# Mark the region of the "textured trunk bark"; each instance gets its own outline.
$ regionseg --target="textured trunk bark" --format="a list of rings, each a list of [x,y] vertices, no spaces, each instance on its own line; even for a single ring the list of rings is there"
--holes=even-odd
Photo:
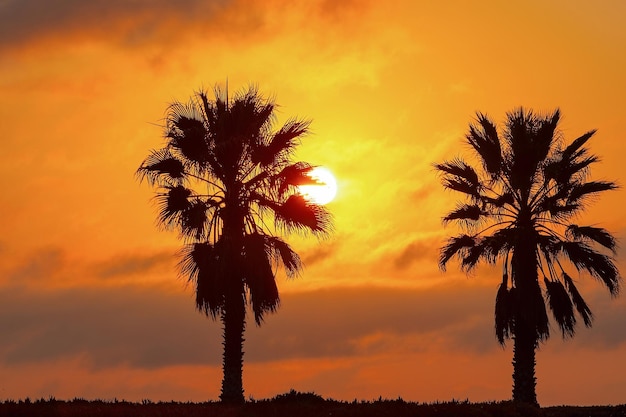
[[[536,334],[535,330],[522,320],[517,320],[515,324],[514,333],[513,372],[513,400],[517,402],[522,402],[534,405],[538,405],[536,394],[535,359],[535,354],[537,345]]]
[[[243,370],[243,348],[245,324],[245,301],[243,295],[243,291],[236,293],[234,291],[226,296],[224,312],[222,316],[223,326],[223,345],[224,349],[223,354],[223,378],[220,398],[222,402],[229,403],[242,403],[245,401],[244,396],[242,376]]]

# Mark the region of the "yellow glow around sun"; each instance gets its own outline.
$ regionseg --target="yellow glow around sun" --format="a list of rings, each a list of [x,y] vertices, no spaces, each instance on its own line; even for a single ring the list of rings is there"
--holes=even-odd
[[[320,205],[324,205],[329,203],[335,198],[337,191],[337,184],[334,176],[331,171],[324,167],[315,167],[308,174],[312,179],[316,180],[319,184],[302,185],[298,187],[299,191],[307,200]]]

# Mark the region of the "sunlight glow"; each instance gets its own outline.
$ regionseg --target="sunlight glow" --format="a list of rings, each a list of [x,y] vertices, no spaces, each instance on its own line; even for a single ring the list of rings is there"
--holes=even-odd
[[[308,200],[321,205],[329,204],[335,198],[337,191],[337,185],[336,180],[331,171],[324,167],[316,167],[310,171],[309,176],[320,184],[310,185],[302,185],[298,187],[300,193]]]

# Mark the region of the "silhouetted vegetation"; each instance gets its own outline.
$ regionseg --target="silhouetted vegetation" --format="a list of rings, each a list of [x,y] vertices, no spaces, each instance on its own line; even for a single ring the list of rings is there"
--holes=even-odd
[[[197,403],[159,402],[155,403],[145,400],[140,403],[121,401],[88,401],[81,399],[62,401],[52,398],[33,401],[5,401],[0,404],[0,417],[60,416],[69,417],[101,416],[118,417],[201,417],[317,417],[322,416],[345,417],[589,417],[611,417],[626,416],[626,405],[579,407],[564,406],[541,408],[509,401],[503,402],[474,403],[454,400],[448,402],[424,403],[407,402],[401,399],[381,399],[374,401],[356,401],[348,402],[325,399],[315,393],[302,393],[293,391],[270,399],[251,401],[238,405],[215,402]]]
[[[495,330],[498,341],[503,345],[507,339],[514,339],[513,400],[536,404],[535,351],[539,343],[549,339],[550,331],[546,302],[564,338],[574,336],[578,315],[587,327],[591,327],[593,317],[590,309],[576,287],[575,280],[564,267],[565,260],[581,273],[587,273],[604,285],[613,297],[619,293],[620,275],[612,257],[616,249],[615,239],[607,230],[598,227],[578,225],[572,222],[589,201],[603,192],[617,188],[613,182],[588,180],[590,166],[599,160],[584,146],[596,131],[590,131],[566,145],[558,130],[560,111],[542,117],[521,108],[508,114],[504,129],[499,133],[497,127],[487,116],[479,113],[475,124],[471,124],[466,138],[478,161],[476,168],[459,158],[435,165],[441,173],[444,188],[462,193],[466,199],[443,219],[444,223],[455,222],[463,232],[451,238],[441,250],[440,265],[442,270],[453,257],[458,257],[463,270],[471,272],[481,260],[493,265],[502,260],[502,280],[497,291],[495,306]]]
[[[223,402],[242,403],[244,399],[242,379],[243,345],[247,304],[251,306],[256,324],[260,325],[265,314],[276,311],[280,301],[275,279],[276,267],[281,265],[290,277],[297,276],[302,266],[300,258],[285,241],[276,236],[276,232],[310,232],[318,236],[325,236],[332,228],[330,214],[322,207],[307,200],[297,192],[297,186],[315,182],[307,175],[312,167],[306,162],[291,162],[292,153],[308,130],[309,122],[293,119],[277,130],[273,129],[275,104],[259,95],[252,87],[229,100],[226,92],[215,88],[215,100],[211,100],[205,92],[199,92],[186,104],[177,102],[169,106],[166,115],[165,135],[166,143],[162,149],[153,150],[138,169],[138,175],[158,189],[156,200],[159,207],[158,222],[167,229],[177,229],[185,242],[180,263],[181,272],[195,287],[197,308],[214,319],[219,317],[223,323],[224,348],[221,398]]]

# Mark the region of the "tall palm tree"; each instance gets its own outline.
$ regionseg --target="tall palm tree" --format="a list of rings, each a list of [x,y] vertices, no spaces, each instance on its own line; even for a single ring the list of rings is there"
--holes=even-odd
[[[512,338],[514,342],[513,365],[513,400],[536,404],[535,351],[539,343],[549,338],[550,330],[546,308],[547,304],[564,338],[574,336],[578,315],[589,328],[592,324],[592,313],[576,286],[576,280],[564,269],[568,264],[600,281],[614,297],[618,294],[621,280],[612,256],[616,249],[615,238],[603,228],[577,225],[572,222],[589,201],[597,197],[599,193],[617,188],[614,182],[589,180],[589,166],[599,159],[584,146],[596,131],[589,131],[565,146],[557,128],[560,117],[558,109],[548,116],[540,116],[520,108],[507,114],[506,124],[500,135],[496,126],[486,115],[478,113],[476,123],[471,124],[466,139],[477,158],[475,167],[458,158],[434,166],[442,175],[443,187],[462,193],[465,199],[443,219],[444,223],[455,222],[463,232],[450,238],[441,250],[439,264],[443,270],[452,257],[458,258],[462,269],[470,273],[481,260],[491,264],[502,262],[502,279],[496,295],[495,310],[495,332],[500,345]]]
[[[167,229],[177,229],[185,243],[181,253],[180,270],[195,286],[197,308],[214,319],[220,318],[223,324],[223,378],[220,398],[224,402],[244,402],[242,378],[243,358],[243,337],[246,320],[246,305],[250,303],[256,324],[260,325],[266,313],[274,312],[279,305],[279,295],[275,279],[277,266],[282,265],[290,277],[297,275],[302,266],[300,258],[285,241],[276,236],[277,232],[310,232],[317,237],[327,235],[332,230],[332,218],[326,209],[307,200],[297,192],[297,186],[312,181],[307,175],[312,167],[304,162],[291,162],[292,153],[308,130],[309,122],[295,119],[290,120],[275,131],[275,103],[261,96],[253,86],[230,100],[219,88],[215,88],[215,99],[209,99],[207,92],[197,92],[187,104],[176,102],[168,107],[165,121],[165,147],[151,152],[138,169],[138,176],[157,188],[158,222]]]

